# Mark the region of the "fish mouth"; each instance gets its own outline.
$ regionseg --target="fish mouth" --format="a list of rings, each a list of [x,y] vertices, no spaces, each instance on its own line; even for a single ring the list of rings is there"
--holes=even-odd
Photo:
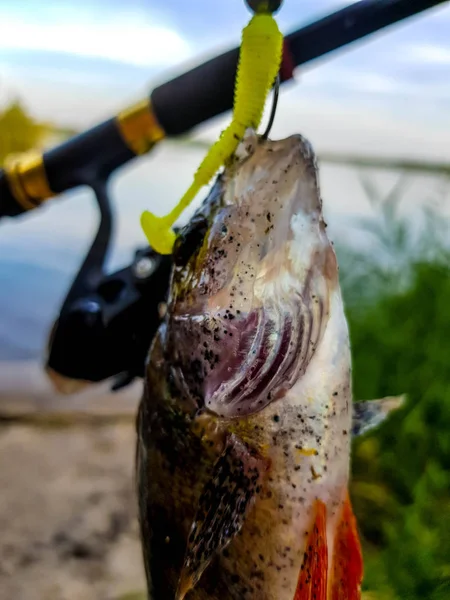
[[[208,409],[223,417],[244,416],[261,410],[275,399],[279,390],[277,384],[286,372],[292,370],[298,343],[294,344],[293,330],[301,327],[300,321],[287,314],[271,315],[263,308],[249,314],[247,318],[234,328],[240,333],[238,349],[223,360],[219,369],[208,380],[205,392],[205,404]],[[249,335],[249,328],[255,333]]]
[[[182,347],[177,341],[179,361],[175,370],[175,379],[183,384],[184,391],[195,392],[197,406],[205,408],[223,418],[243,417],[263,410],[268,404],[283,397],[305,370],[314,353],[321,333],[323,317],[323,303],[312,303],[308,300],[296,295],[282,310],[275,304],[262,306],[252,310],[247,314],[234,314],[229,311],[221,311],[194,324],[191,318],[178,320],[176,329],[184,342]],[[190,343],[186,347],[187,332],[202,331],[202,337],[191,336]]]
[[[334,254],[327,239],[321,214],[321,202],[313,151],[302,136],[293,136],[279,142],[255,141],[249,156],[227,170],[198,215],[203,217],[191,225],[192,235],[199,229],[194,253],[189,252],[189,260],[174,268],[166,342],[166,350],[171,373],[184,398],[189,398],[193,407],[204,408],[224,418],[246,416],[264,409],[270,403],[284,396],[306,369],[315,351],[325,326]]]

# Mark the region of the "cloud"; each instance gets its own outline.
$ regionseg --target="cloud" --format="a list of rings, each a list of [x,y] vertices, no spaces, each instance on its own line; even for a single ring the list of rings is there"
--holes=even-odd
[[[414,61],[418,61],[424,63],[431,63],[437,65],[450,65],[450,47],[447,47],[439,45],[424,44],[422,45],[415,45],[409,50],[408,55],[409,60]]]
[[[310,88],[327,88],[331,92],[339,90],[345,90],[351,93],[356,91],[357,92],[388,94],[398,93],[402,88],[402,82],[397,81],[389,75],[374,71],[368,71],[361,68],[336,67],[333,65],[328,65],[320,69],[312,70],[300,75],[303,86]]]
[[[196,0],[187,10],[185,0],[126,0],[69,0],[62,2],[45,0],[0,0],[0,83],[9,96],[19,94],[37,117],[84,127],[108,116],[137,97],[147,94],[151,87],[239,42],[240,29],[250,16],[243,0],[232,0],[212,6],[211,0]],[[296,86],[291,86],[293,105],[303,98],[315,103],[327,100],[339,110],[364,106],[369,114],[385,112],[414,120],[419,118],[448,121],[447,103],[450,97],[450,86],[447,75],[450,52],[448,44],[448,21],[450,10],[449,6],[437,12],[430,11],[399,26],[390,28],[382,35],[371,36],[338,52],[329,54],[298,69]],[[288,31],[347,4],[352,0],[289,0],[277,16],[282,30]],[[0,103],[7,94],[2,91]]]
[[[147,19],[143,20],[139,15],[117,15],[112,19],[105,19],[100,21],[83,18],[68,18],[65,14],[55,13],[52,20],[37,20],[35,14],[31,15],[32,19],[27,19],[26,15],[14,16],[5,11],[0,17],[0,50],[14,50],[41,51],[65,53],[83,57],[102,58],[138,66],[161,66],[172,65],[182,57],[190,56],[192,51],[187,41],[176,31],[164,25],[150,24]]]

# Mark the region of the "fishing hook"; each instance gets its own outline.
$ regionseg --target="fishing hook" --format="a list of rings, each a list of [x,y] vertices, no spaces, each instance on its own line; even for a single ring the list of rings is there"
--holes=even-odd
[[[267,140],[269,134],[271,130],[274,120],[276,112],[278,102],[280,83],[280,76],[278,72],[275,82],[273,90],[274,91],[272,104],[271,111],[268,123],[266,129],[262,135],[262,139]]]

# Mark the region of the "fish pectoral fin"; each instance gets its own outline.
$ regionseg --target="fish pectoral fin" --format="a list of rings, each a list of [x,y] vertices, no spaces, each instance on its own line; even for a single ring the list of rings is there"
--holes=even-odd
[[[188,541],[184,564],[180,576],[176,600],[183,600],[188,592],[194,587],[215,554],[226,547],[243,526],[245,519],[261,489],[264,476],[269,466],[269,461],[253,450],[234,435],[230,435],[225,451],[216,462],[210,481],[205,485],[200,497],[195,519],[192,526]]]
[[[361,435],[374,428],[383,422],[391,411],[399,409],[404,404],[406,395],[387,397],[380,399],[355,402],[353,405],[352,436],[355,437]]]

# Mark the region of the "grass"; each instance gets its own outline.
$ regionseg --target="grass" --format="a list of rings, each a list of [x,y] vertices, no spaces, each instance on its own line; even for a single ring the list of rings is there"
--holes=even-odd
[[[41,123],[36,121],[27,111],[20,101],[16,100],[0,111],[0,167],[4,162],[5,158],[10,154],[22,153],[31,149],[41,149],[46,145],[47,141],[53,137],[62,140],[76,133],[68,128],[59,128],[47,123]]]
[[[338,247],[342,277],[342,284],[352,343],[355,397],[366,399],[405,393],[409,399],[405,407],[392,416],[382,427],[356,442],[354,446],[352,496],[364,543],[365,559],[365,590],[381,600],[442,600],[450,597],[450,409],[450,280],[449,223],[430,211],[424,213],[422,230],[414,233],[407,219],[398,213],[401,185],[388,198],[380,199],[370,182],[365,180],[366,191],[377,212],[376,217],[358,224],[375,238],[372,252],[361,253],[342,245]]]

